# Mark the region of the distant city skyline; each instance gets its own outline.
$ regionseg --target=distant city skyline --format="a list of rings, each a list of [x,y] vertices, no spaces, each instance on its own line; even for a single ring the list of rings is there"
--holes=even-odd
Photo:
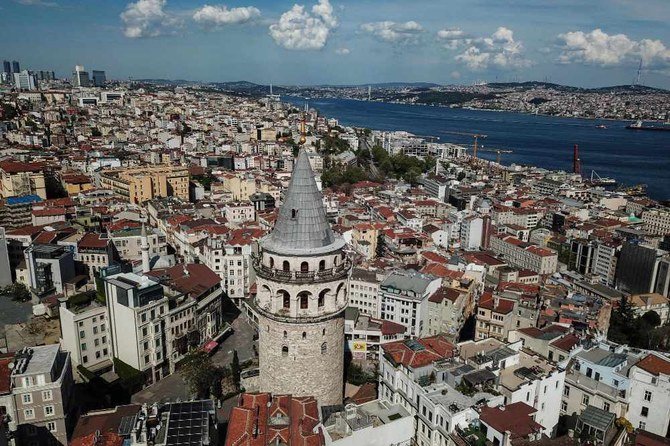
[[[249,0],[210,4],[200,0],[151,0],[94,2],[83,0],[11,0],[0,5],[4,25],[0,31],[0,38],[4,44],[0,59],[20,61],[23,69],[54,69],[58,77],[69,77],[75,65],[93,66],[106,71],[109,79],[146,78],[184,79],[205,82],[245,80],[265,84],[307,85],[312,84],[359,84],[421,81],[442,84],[470,84],[477,81],[547,81],[569,85],[591,87],[633,83],[642,61],[641,84],[670,89],[670,3],[664,0],[596,0],[586,3],[579,0],[546,1],[542,0],[456,0],[447,3],[428,0],[386,0],[382,3],[371,0],[307,0],[289,1]]]

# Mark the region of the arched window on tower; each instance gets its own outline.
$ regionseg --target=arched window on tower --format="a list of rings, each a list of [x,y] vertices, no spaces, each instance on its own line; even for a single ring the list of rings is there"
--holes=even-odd
[[[304,261],[303,263],[302,261],[300,268],[301,272],[308,272],[309,270],[309,266],[308,262]]]
[[[308,309],[309,307],[309,293],[307,292],[302,292],[297,296],[299,297],[300,305],[300,309]]]
[[[321,344],[321,354],[324,355],[327,353],[327,343],[325,342]]]
[[[325,269],[325,260],[321,260],[319,263],[319,271],[324,271]]]
[[[307,334],[305,333],[307,332],[302,332],[302,339],[306,339]]]
[[[270,268],[274,268],[274,258],[272,257],[271,256],[269,260]]]
[[[331,290],[329,289],[324,289],[319,293],[318,300],[318,307],[320,308],[324,306],[325,304],[325,300],[326,294]]]
[[[282,349],[282,356],[287,357],[289,352],[289,350],[288,346],[283,346]]]
[[[284,291],[280,291],[280,293],[282,296],[282,308],[285,309],[290,309],[290,296],[288,292]]]
[[[298,210],[296,209],[292,209],[291,212],[291,218],[293,219],[297,218],[298,212]]]
[[[288,261],[286,260],[284,261],[283,262],[283,271],[287,272],[290,271],[290,265]]]
[[[288,335],[287,337],[287,331],[284,331],[283,334],[284,339],[287,339]]]
[[[339,259],[336,255],[336,258],[335,256],[333,262],[335,267],[336,266],[339,264]]]

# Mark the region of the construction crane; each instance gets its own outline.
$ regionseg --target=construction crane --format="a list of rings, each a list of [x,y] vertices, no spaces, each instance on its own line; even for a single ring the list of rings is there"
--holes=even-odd
[[[444,131],[443,133],[474,137],[473,138],[474,140],[473,147],[473,158],[476,162],[477,158],[478,146],[478,141],[480,138],[483,139],[487,137],[487,135],[483,134],[470,133],[464,132],[448,131]]]
[[[513,153],[513,151],[508,149],[503,149],[485,148],[482,146],[483,147],[478,150],[481,152],[486,152],[495,153],[497,154],[496,159],[496,163],[500,165],[501,158],[501,154],[508,154]]]

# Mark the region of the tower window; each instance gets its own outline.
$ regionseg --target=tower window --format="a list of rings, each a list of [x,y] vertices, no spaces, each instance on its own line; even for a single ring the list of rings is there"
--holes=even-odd
[[[309,266],[308,262],[302,262],[301,265],[300,270],[301,268],[301,272],[308,272],[309,270]]]
[[[299,295],[300,303],[300,309],[308,309],[309,301],[309,294],[306,292],[304,292]]]
[[[307,332],[302,332],[302,339],[306,339],[307,334],[305,333]]]
[[[321,346],[321,354],[323,355],[327,353],[327,344],[325,341]]]
[[[284,339],[288,338],[287,337],[287,331],[284,331],[283,334]]]
[[[285,260],[283,263],[283,271],[287,272],[290,271],[290,266],[289,262]]]
[[[323,307],[325,304],[325,297],[329,289],[325,289],[319,293],[318,300],[318,307]]]
[[[321,260],[319,263],[319,271],[324,271],[325,269],[325,260]]]
[[[290,296],[287,291],[283,291],[282,294],[282,305],[284,309],[289,309],[290,307]]]
[[[288,346],[283,346],[282,349],[282,356],[287,357],[289,352],[289,350]]]
[[[322,335],[325,336],[326,332],[325,328],[323,329],[322,330]]]
[[[269,260],[270,266],[270,268],[274,268],[274,258],[272,257],[270,257],[270,262]]]
[[[293,219],[297,218],[298,210],[296,209],[292,209],[291,212],[291,218]]]

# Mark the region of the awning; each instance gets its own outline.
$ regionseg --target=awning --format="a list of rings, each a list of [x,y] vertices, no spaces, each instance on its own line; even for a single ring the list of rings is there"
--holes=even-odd
[[[204,350],[208,353],[210,353],[219,346],[218,342],[214,341],[211,341],[206,344],[205,343]]]

